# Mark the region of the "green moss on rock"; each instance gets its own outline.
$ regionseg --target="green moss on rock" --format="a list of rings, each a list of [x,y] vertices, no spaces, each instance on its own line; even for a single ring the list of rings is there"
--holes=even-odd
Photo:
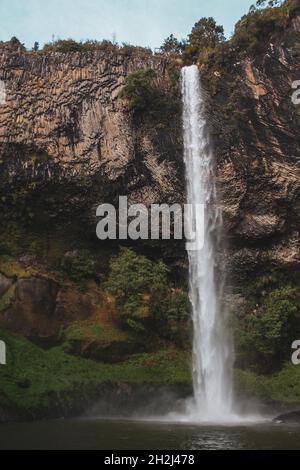
[[[0,299],[0,312],[2,312],[9,308],[15,298],[15,294],[16,286],[14,285],[12,285],[2,296]]]

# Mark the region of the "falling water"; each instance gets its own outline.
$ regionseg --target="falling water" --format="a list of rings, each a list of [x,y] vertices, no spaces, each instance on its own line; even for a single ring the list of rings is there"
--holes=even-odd
[[[212,169],[213,155],[207,130],[207,121],[205,115],[205,101],[197,66],[191,66],[182,68],[183,121],[184,129],[184,155],[186,168],[187,190],[188,203],[194,207],[196,203],[204,206],[204,215],[201,229],[196,231],[198,237],[204,232],[204,242],[201,249],[188,250],[190,271],[190,297],[192,305],[194,334],[193,345],[193,374],[194,396],[193,404],[190,410],[192,417],[202,421],[223,421],[230,420],[232,416],[231,343],[226,324],[225,315],[220,307],[221,285],[222,281],[216,282],[215,272],[216,262],[215,250],[220,229],[220,219],[216,203],[215,181]],[[198,222],[193,214],[191,222],[194,227]]]

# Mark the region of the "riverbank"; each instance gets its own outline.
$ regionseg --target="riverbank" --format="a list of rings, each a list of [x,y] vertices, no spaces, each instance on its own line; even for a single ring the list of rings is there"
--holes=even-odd
[[[6,366],[1,366],[0,373],[0,421],[31,420],[69,416],[78,416],[99,402],[99,414],[120,414],[125,415],[141,408],[149,401],[154,403],[154,390],[157,397],[156,407],[166,406],[164,396],[171,396],[171,407],[175,400],[191,393],[191,385],[189,359],[188,353],[170,348],[151,353],[137,354],[133,355],[127,360],[114,364],[102,363],[65,353],[63,344],[48,349],[44,349],[21,337],[12,335],[2,331],[1,336],[6,343],[8,355]]]
[[[149,353],[135,354],[124,361],[112,364],[94,361],[65,352],[63,344],[45,349],[24,338],[1,331],[1,337],[6,341],[8,354],[6,366],[0,366],[0,422],[28,421],[85,415],[114,416],[142,416],[160,414],[182,409],[184,399],[192,394],[192,386],[190,364],[190,353],[170,347]],[[300,405],[300,369],[288,364],[280,372],[268,376],[264,376],[241,370],[235,372],[235,389],[240,402],[246,401],[256,403],[265,410],[273,410],[274,417],[282,412],[298,409]]]

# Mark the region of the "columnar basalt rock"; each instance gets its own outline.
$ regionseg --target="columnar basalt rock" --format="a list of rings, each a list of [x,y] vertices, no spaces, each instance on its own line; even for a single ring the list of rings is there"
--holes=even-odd
[[[140,69],[155,69],[157,86],[169,93],[171,88],[171,81],[168,69],[171,58],[146,52],[128,53],[117,50],[80,53],[37,53],[0,51],[0,79],[6,83],[7,102],[0,106],[0,164],[3,186],[6,193],[9,184],[28,185],[37,180],[55,184],[59,179],[66,189],[65,205],[84,206],[92,218],[96,206],[104,199],[109,203],[120,194],[128,195],[130,201],[149,204],[156,202],[183,202],[185,197],[182,151],[180,112],[169,129],[162,129],[158,126],[145,126],[143,122],[135,120],[126,100],[120,98],[120,92],[128,75]],[[212,99],[210,112],[215,144],[219,193],[224,217],[224,236],[227,240],[228,261],[235,272],[235,261],[241,258],[246,249],[249,266],[268,263],[283,264],[299,263],[299,119],[300,107],[293,104],[291,99],[293,81],[300,78],[300,68],[292,47],[299,39],[299,18],[295,18],[285,38],[266,45],[265,50],[256,56],[249,56],[234,64],[230,84],[227,76],[217,73],[223,90]],[[224,103],[229,102],[233,82],[237,99],[235,112],[240,113],[236,118],[236,129],[228,128],[222,112]],[[67,185],[76,185],[75,194],[68,194]],[[75,196],[78,189],[83,191]]]
[[[144,55],[138,54],[127,55],[119,51],[76,53],[64,54],[60,53],[40,54],[0,51],[0,78],[6,83],[7,95],[6,103],[0,107],[0,147],[1,159],[5,161],[11,145],[20,146],[26,149],[35,149],[49,157],[46,175],[50,179],[54,162],[58,165],[61,173],[69,180],[93,176],[99,173],[112,182],[121,178],[136,179],[135,186],[152,187],[154,198],[160,193],[164,194],[175,186],[176,178],[176,168],[173,162],[159,161],[156,155],[160,156],[151,138],[151,134],[138,136],[132,121],[132,114],[128,109],[125,101],[118,97],[128,75],[138,70],[151,68],[157,72],[157,84],[161,87],[168,87],[169,83],[166,60],[160,56],[154,56],[145,51]],[[136,164],[136,159],[141,159],[141,164],[148,177],[146,184]],[[9,172],[14,171],[12,164]]]

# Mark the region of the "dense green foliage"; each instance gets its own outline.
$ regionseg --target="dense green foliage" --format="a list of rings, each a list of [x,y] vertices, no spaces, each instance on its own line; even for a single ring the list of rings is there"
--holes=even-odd
[[[232,68],[232,60],[247,55],[259,52],[265,46],[266,42],[272,40],[287,27],[293,17],[300,12],[300,6],[298,0],[258,0],[257,4],[251,7],[248,14],[244,15],[236,25],[234,34],[227,42],[225,38],[223,26],[217,24],[215,20],[211,17],[207,18],[201,18],[193,27],[191,33],[186,40],[180,42],[172,35],[165,40],[161,48],[161,52],[171,55],[181,56],[185,64],[198,63],[201,67],[205,67],[209,68],[209,62],[215,65],[219,62],[218,70],[222,69],[220,62]]]
[[[187,62],[194,62],[198,60],[198,58],[202,56],[202,54],[206,54],[210,51],[215,49],[217,45],[225,41],[224,30],[222,26],[216,24],[215,20],[212,17],[200,19],[194,26],[186,44],[184,50],[184,57]]]
[[[179,109],[179,105],[177,97],[166,92],[157,82],[156,72],[150,68],[145,70],[140,70],[129,75],[126,79],[125,84],[120,93],[120,98],[127,100],[130,108],[134,112],[134,116],[145,121],[143,123],[158,126],[168,126],[174,115],[178,117]]]
[[[234,35],[231,41],[233,46],[237,48],[241,54],[257,52],[264,46],[266,41],[270,41],[271,37],[279,33],[285,29],[294,15],[300,12],[300,7],[298,2],[294,0],[288,0],[280,6],[275,7],[269,6],[263,9],[258,9],[252,8],[247,16],[246,14],[237,24]],[[273,3],[275,6],[275,2],[270,2]]]
[[[71,53],[75,52],[84,53],[101,51],[110,52],[115,52],[117,51],[124,55],[134,53],[138,53],[141,57],[143,56],[152,55],[152,51],[150,49],[132,45],[125,43],[120,45],[105,39],[101,41],[93,40],[80,41],[76,41],[70,38],[71,39],[62,40],[60,39],[46,44],[41,51],[43,53],[55,52],[62,53]]]
[[[114,50],[114,45],[109,41],[104,41],[100,42],[96,41],[92,41],[78,42],[70,38],[65,40],[58,40],[54,42],[45,44],[44,49],[43,47],[43,52],[58,52],[62,53],[79,52],[85,52],[99,50],[106,50],[110,48]]]
[[[110,266],[110,273],[106,285],[108,292],[114,297],[116,305],[121,317],[130,326],[136,325],[151,317],[152,298],[158,296],[161,291],[165,291],[167,287],[167,278],[168,268],[161,262],[153,262],[143,256],[139,256],[131,250],[127,249],[121,249],[120,255],[112,259]]]
[[[134,109],[138,112],[144,111],[152,107],[154,102],[157,100],[159,92],[158,91],[154,84],[154,80],[157,74],[151,68],[146,70],[141,70],[132,74],[127,77],[125,85],[120,94],[120,97],[128,100],[130,108]]]
[[[61,347],[55,347],[48,350],[43,350],[29,341],[20,337],[10,335],[6,332],[1,331],[1,338],[6,342],[8,355],[7,365],[0,370],[0,405],[25,413],[26,417],[30,416],[52,414],[58,407],[63,410],[76,409],[77,404],[86,398],[97,397],[100,384],[117,384],[121,382],[131,384],[190,385],[190,373],[186,354],[170,349],[161,350],[151,354],[133,355],[129,361],[114,365],[98,363],[91,360],[75,357],[65,353]]]
[[[159,51],[163,53],[163,54],[172,55],[176,55],[181,53],[184,47],[183,43],[178,41],[178,39],[172,34],[167,38],[165,39]]]
[[[81,250],[76,250],[71,252],[67,252],[63,258],[61,262],[61,269],[74,281],[79,283],[83,283],[89,277],[94,273],[96,264],[95,260],[92,254],[88,250],[85,249]]]
[[[256,373],[248,370],[235,370],[235,381],[236,391],[244,397],[248,397],[250,400],[257,399],[269,404],[295,404],[299,405],[300,401],[300,368],[295,366],[290,363],[286,363],[281,370],[272,374],[262,375]]]
[[[293,341],[300,336],[300,296],[296,278],[294,279],[294,283],[287,284],[282,275],[271,274],[262,277],[257,280],[253,288],[249,293],[249,298],[254,300],[249,302],[247,309],[236,322],[236,339],[237,361],[238,366],[249,368],[261,372],[269,372],[280,368],[284,362],[289,360],[291,355],[291,346]]]
[[[131,45],[126,43],[118,44],[106,39],[99,41],[95,40],[77,41],[71,38],[67,39],[60,39],[47,43],[40,49],[38,41],[34,42],[31,52],[40,54],[45,53],[61,53],[65,54],[78,52],[83,53],[102,51],[109,52],[115,52],[117,51],[124,55],[128,55],[132,53],[137,53],[142,57],[152,55],[151,49],[143,47]],[[16,37],[12,37],[9,41],[0,41],[0,49],[12,50],[26,52],[26,48]]]
[[[13,51],[20,51],[24,52],[26,50],[24,44],[21,43],[16,37],[12,37],[10,40],[5,42],[1,41],[0,42],[0,48],[7,49]]]
[[[119,256],[112,258],[110,265],[110,273],[106,285],[107,290],[113,297],[121,319],[131,329],[143,331],[146,325],[155,332],[158,325],[160,327],[160,334],[167,336],[170,340],[177,340],[182,332],[183,323],[187,324],[189,313],[189,301],[186,293],[180,290],[171,289],[168,282],[168,268],[162,261],[154,262],[143,256],[136,254],[133,250],[122,248]]]

